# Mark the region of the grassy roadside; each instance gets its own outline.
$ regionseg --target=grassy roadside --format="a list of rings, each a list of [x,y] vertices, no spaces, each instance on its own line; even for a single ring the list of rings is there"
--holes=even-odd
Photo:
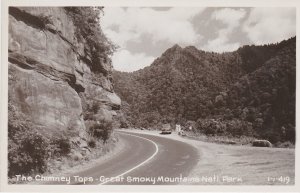
[[[183,136],[190,139],[192,139],[207,142],[215,143],[220,144],[239,145],[251,145],[251,142],[257,139],[253,137],[243,136],[239,137],[221,136],[208,136],[200,133],[196,133],[187,131],[185,131],[186,136]]]
[[[219,144],[238,145],[243,145],[252,146],[252,142],[258,138],[246,136],[237,137],[229,136],[224,136],[210,135],[210,136],[195,132],[189,131],[185,131],[185,135],[186,134],[184,137],[191,139],[207,142],[215,143]],[[275,144],[273,144],[274,147],[283,148],[295,148],[295,145],[289,142],[279,142]]]
[[[221,178],[227,176],[231,178],[239,178],[243,180],[240,182],[227,182],[221,181],[216,184],[229,185],[234,185],[238,184],[249,185],[293,185],[295,182],[295,153],[294,149],[272,148],[267,148],[244,146],[233,146],[201,142],[191,142],[199,151],[201,159],[190,174],[190,177],[203,176],[208,176],[217,175]],[[287,183],[279,180],[280,177],[290,179]],[[274,181],[269,180],[272,178],[279,178]]]

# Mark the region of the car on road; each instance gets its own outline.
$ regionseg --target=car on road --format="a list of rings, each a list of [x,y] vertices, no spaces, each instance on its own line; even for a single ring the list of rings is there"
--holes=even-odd
[[[160,135],[161,134],[171,134],[172,133],[172,129],[170,124],[163,124],[162,127]]]

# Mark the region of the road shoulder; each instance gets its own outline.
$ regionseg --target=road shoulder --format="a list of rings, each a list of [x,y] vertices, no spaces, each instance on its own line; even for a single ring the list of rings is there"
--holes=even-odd
[[[196,147],[200,154],[200,158],[197,164],[190,173],[189,178],[210,178],[219,177],[219,181],[213,182],[189,183],[191,184],[195,184],[216,185],[214,184],[231,185],[241,184],[248,185],[265,185],[269,184],[276,185],[293,185],[295,182],[295,149],[271,148],[267,148],[246,146],[242,146],[218,144],[193,140],[184,138],[174,133],[167,135],[160,135],[159,131],[137,130],[132,129],[128,130],[125,130],[119,130],[135,133],[140,133],[159,136],[184,142]],[[280,177],[287,179],[289,182],[280,180]],[[271,180],[274,178],[278,178],[275,180]]]

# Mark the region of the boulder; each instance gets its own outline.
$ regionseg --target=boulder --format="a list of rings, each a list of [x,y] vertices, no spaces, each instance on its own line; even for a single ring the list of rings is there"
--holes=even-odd
[[[83,159],[83,158],[82,154],[78,152],[74,152],[71,156],[72,160],[78,161]]]
[[[268,140],[255,140],[252,142],[252,146],[257,147],[272,147],[271,141],[270,143]]]

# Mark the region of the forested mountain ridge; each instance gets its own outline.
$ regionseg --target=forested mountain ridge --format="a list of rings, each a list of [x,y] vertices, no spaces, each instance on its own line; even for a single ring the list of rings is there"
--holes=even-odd
[[[131,73],[113,71],[115,89],[123,101],[123,112],[128,122],[137,127],[156,127],[165,122],[184,125],[188,123],[194,125],[195,131],[211,135],[229,135],[238,136],[245,135],[268,139],[274,143],[280,141],[295,141],[295,94],[296,72],[296,37],[275,44],[256,46],[244,46],[233,52],[228,52],[220,54],[202,51],[192,46],[184,48],[176,45],[167,50],[148,67]]]

